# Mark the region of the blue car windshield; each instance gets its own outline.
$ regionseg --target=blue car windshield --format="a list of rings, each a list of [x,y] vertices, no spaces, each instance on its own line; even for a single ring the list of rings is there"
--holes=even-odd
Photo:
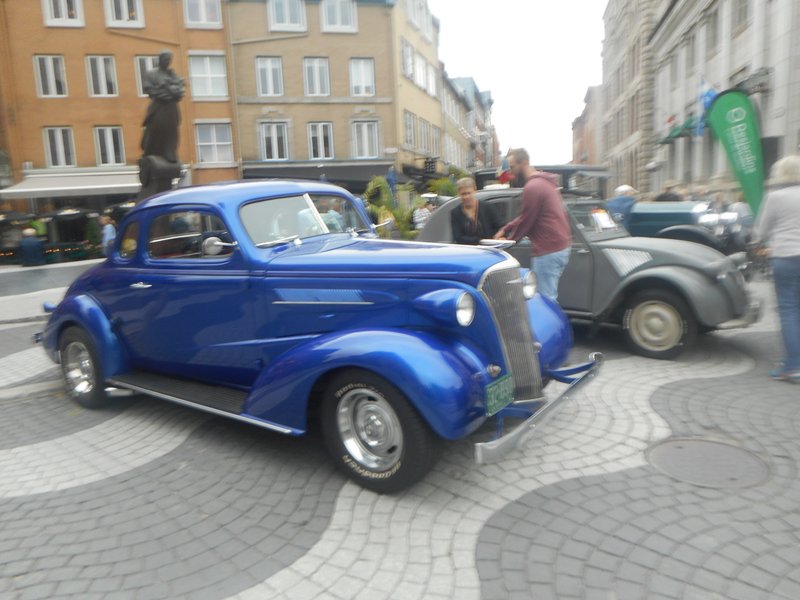
[[[239,211],[244,226],[255,245],[261,247],[266,247],[295,240],[331,233],[368,229],[358,213],[345,198],[331,195],[319,195],[312,197],[307,194],[259,200],[245,205]]]

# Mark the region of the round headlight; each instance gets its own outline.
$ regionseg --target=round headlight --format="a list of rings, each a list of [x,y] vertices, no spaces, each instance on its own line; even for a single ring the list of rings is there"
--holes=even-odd
[[[465,327],[471,324],[475,315],[475,302],[472,296],[468,293],[464,291],[458,299],[456,306],[456,317],[458,324]]]
[[[526,299],[530,299],[533,298],[536,291],[536,279],[535,275],[532,271],[528,271],[526,275],[522,278],[523,290],[523,294]]]

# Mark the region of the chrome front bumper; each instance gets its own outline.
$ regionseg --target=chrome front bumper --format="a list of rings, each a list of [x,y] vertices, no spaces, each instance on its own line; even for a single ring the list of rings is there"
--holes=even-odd
[[[499,411],[495,416],[497,423],[497,431],[496,438],[487,442],[482,442],[474,444],[476,464],[482,464],[497,461],[513,450],[522,446],[533,433],[536,427],[544,423],[559,408],[562,403],[570,398],[573,392],[586,384],[597,375],[603,363],[602,353],[594,353],[590,355],[590,361],[574,366],[543,373],[543,377],[549,377],[557,381],[570,384],[558,397],[543,403],[539,402],[517,401]],[[505,418],[526,418],[523,422],[510,432],[502,435],[502,423]]]

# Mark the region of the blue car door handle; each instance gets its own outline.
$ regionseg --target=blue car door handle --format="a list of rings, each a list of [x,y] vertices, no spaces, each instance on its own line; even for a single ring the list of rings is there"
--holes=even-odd
[[[129,288],[140,289],[147,289],[152,287],[152,284],[150,284],[143,282],[138,282],[130,284]]]

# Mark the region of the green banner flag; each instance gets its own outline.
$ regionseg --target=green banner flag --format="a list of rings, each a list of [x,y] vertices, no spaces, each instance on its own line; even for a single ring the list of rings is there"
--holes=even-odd
[[[744,196],[754,215],[758,213],[764,190],[764,171],[762,149],[758,122],[755,110],[747,94],[740,90],[730,89],[718,94],[705,114],[706,122],[724,148],[735,176],[741,187]]]

